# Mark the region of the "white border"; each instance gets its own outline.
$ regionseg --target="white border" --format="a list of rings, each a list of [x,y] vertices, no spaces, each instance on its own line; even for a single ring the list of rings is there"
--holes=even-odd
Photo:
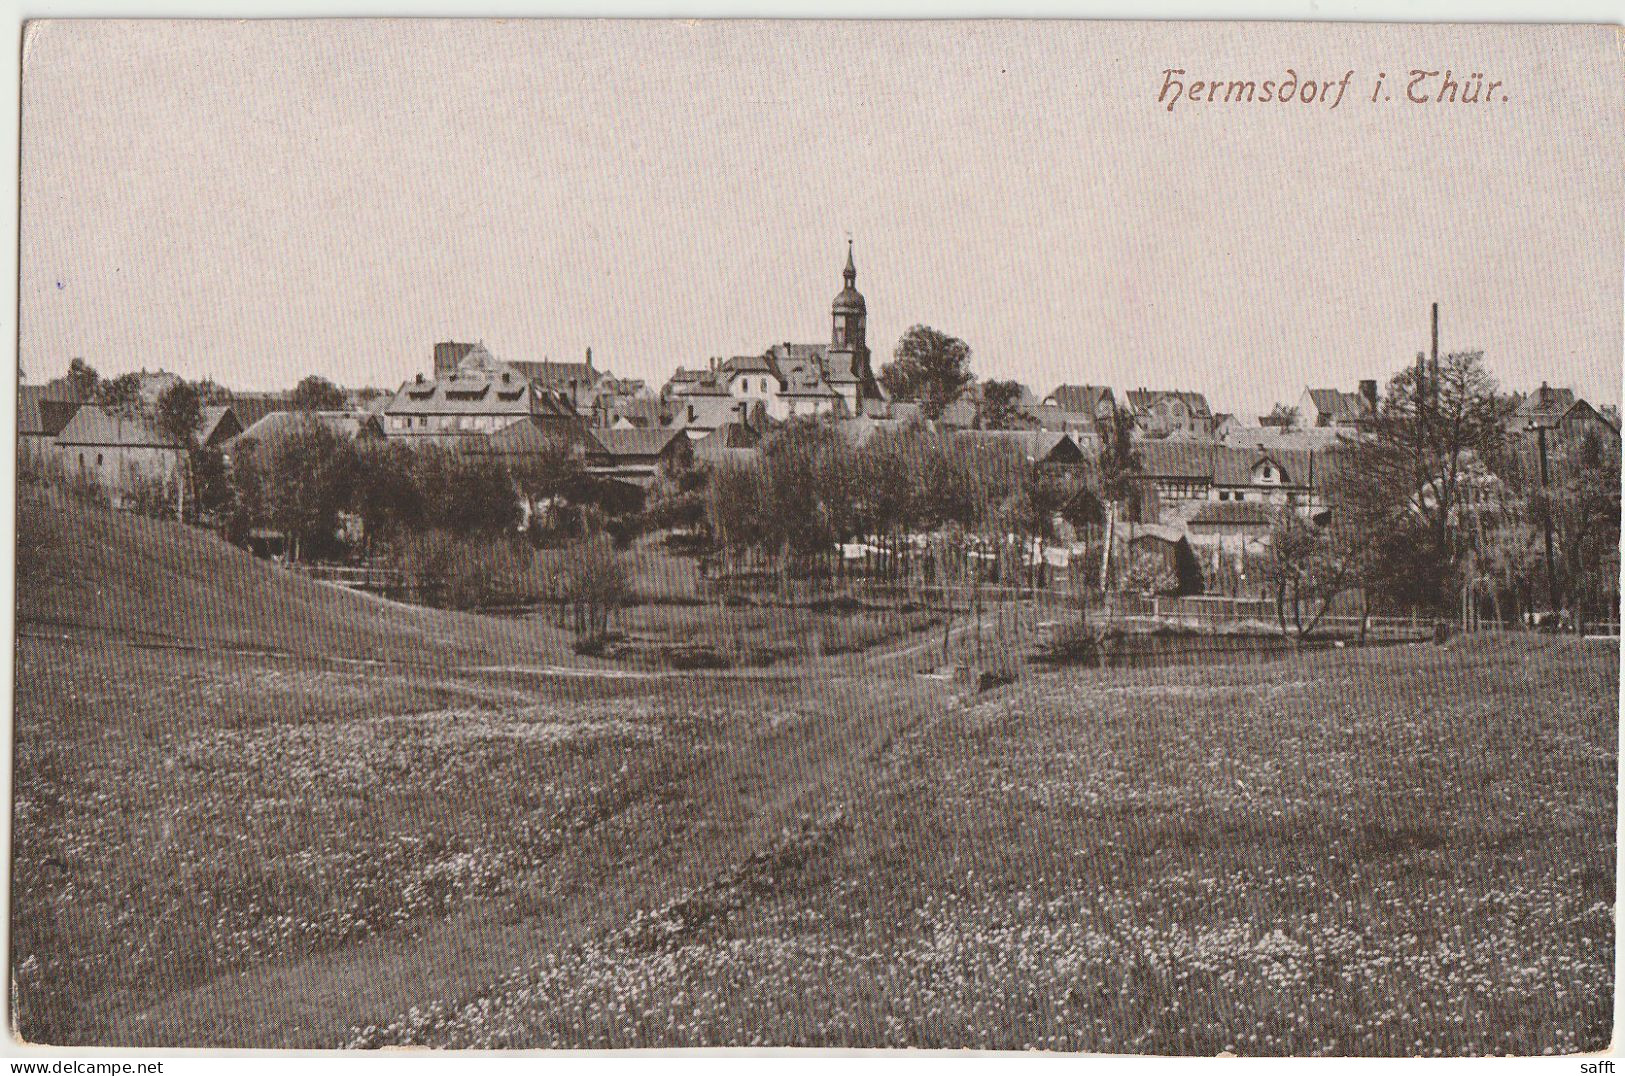
[[[12,47],[5,51],[4,107],[0,132],[13,166],[6,171],[5,194],[13,211],[3,215],[4,270],[9,296],[0,325],[13,370],[17,361],[17,230],[21,25],[31,18],[171,17],[180,18],[434,17],[841,18],[1064,18],[1404,22],[1625,23],[1625,0],[1233,0],[1203,3],[1198,0],[1013,0],[1004,4],[989,0],[629,0],[483,0],[465,7],[439,0],[250,0],[231,4],[201,0],[128,0],[0,0],[12,26]],[[1000,1066],[1045,1062],[1162,1074],[1216,1063],[1283,1072],[1308,1064],[1361,1073],[1385,1062],[1374,1059],[1247,1059],[1079,1057],[830,1051],[658,1051],[613,1054],[521,1054],[517,1055],[398,1053],[337,1055],[319,1052],[122,1050],[17,1047],[0,1029],[0,1060],[164,1061],[164,1075],[214,1072],[224,1060],[240,1072],[281,1072],[293,1056],[312,1075],[370,1065],[463,1072],[518,1065],[548,1069],[659,1067],[664,1072],[703,1071],[742,1065],[802,1068],[835,1064],[917,1069],[974,1060]],[[3,663],[3,723],[0,728],[0,831],[5,839],[0,871],[8,880],[0,890],[0,943],[9,934],[10,771],[14,659],[9,651]],[[13,639],[15,590],[15,452],[0,470],[5,509],[0,515],[0,632]],[[1500,1070],[1583,1074],[1581,1057],[1477,1061],[1462,1059],[1405,1061],[1408,1066],[1494,1065]],[[16,444],[15,377],[0,378],[0,445]],[[1609,1057],[1621,1057],[1622,996],[1615,990],[1615,1043]],[[1616,935],[1616,985],[1625,970]]]

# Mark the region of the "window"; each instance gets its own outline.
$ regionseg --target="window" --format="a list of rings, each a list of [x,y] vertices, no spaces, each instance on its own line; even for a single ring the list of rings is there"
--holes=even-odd
[[[97,467],[103,466],[103,454],[98,453],[96,459],[96,463]]]

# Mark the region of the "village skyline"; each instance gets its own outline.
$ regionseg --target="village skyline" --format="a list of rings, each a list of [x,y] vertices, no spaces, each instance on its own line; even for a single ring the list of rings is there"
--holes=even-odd
[[[1621,222],[1597,214],[1616,163],[1581,135],[1619,94],[1584,48],[1541,57],[1539,32],[1515,38],[1484,27],[1430,29],[1435,48],[1493,57],[1511,84],[1539,64],[1564,68],[1540,106],[1514,98],[1492,128],[1456,123],[1447,139],[1432,115],[1319,117],[1166,115],[1135,79],[1140,57],[1177,53],[1190,69],[1230,47],[1226,36],[1175,26],[1061,27],[1039,44],[1006,23],[957,32],[945,66],[934,26],[618,26],[600,33],[572,23],[435,28],[223,24],[176,36],[163,25],[39,23],[31,33],[24,91],[20,362],[31,380],[49,380],[79,355],[108,375],[154,367],[247,390],[287,388],[307,374],[390,390],[427,367],[436,340],[480,340],[503,359],[579,361],[590,346],[600,366],[659,385],[675,368],[820,338],[848,233],[856,240],[877,366],[911,324],[925,323],[967,341],[978,377],[1019,379],[1038,393],[1074,381],[1205,392],[1216,409],[1255,416],[1311,385],[1384,381],[1428,345],[1427,305],[1440,302],[1444,348],[1481,350],[1509,391],[1562,383],[1600,404],[1619,403],[1619,321],[1595,313],[1620,307]],[[1391,55],[1381,26],[1339,37],[1337,69]],[[1333,63],[1312,31],[1275,27],[1278,49]],[[275,88],[244,87],[224,70],[277,69]],[[1373,125],[1400,174],[1375,173]],[[1043,142],[1025,140],[1021,120],[1043,116]],[[1575,306],[1576,291],[1610,299]]]

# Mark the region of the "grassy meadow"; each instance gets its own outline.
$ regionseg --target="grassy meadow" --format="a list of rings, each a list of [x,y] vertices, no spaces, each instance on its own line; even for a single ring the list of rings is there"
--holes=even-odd
[[[896,647],[820,659],[797,653],[758,677],[643,671],[582,659],[545,623],[409,609],[299,580],[168,525],[101,514],[86,520],[24,504],[19,565],[12,951],[18,1034],[32,1042],[118,1045],[620,1047],[761,1045],[878,1046],[1209,1054],[1538,1054],[1603,1049],[1611,1038],[1618,645],[1563,637],[1487,635],[1434,644],[1306,652],[1266,663],[1026,672],[1014,685],[963,700]],[[676,607],[646,631],[692,635],[694,607]],[[282,625],[292,607],[311,634]],[[929,642],[906,628],[886,640]]]

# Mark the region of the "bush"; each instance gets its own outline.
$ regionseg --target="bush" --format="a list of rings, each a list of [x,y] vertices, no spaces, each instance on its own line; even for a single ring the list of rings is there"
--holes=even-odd
[[[1119,634],[1115,629],[1084,623],[1073,622],[1062,626],[1054,631],[1040,655],[1042,660],[1055,664],[1076,664],[1094,668],[1105,664],[1106,656],[1111,644]]]
[[[391,541],[386,559],[403,574],[405,586],[414,600],[442,607],[467,610],[539,602],[548,596],[545,572],[536,551],[516,535],[455,535],[439,529],[422,533],[401,535]]]

